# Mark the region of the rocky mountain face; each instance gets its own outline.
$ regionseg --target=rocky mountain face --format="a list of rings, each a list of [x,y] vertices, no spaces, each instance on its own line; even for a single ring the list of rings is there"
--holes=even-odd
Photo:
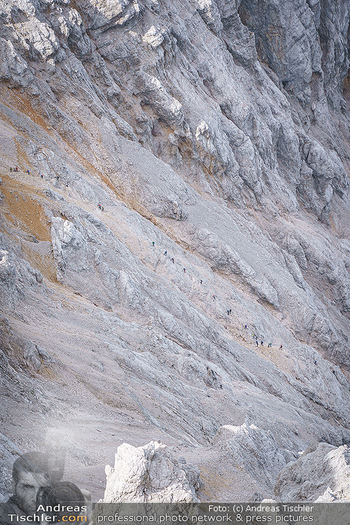
[[[350,428],[349,368],[350,305],[349,96],[349,0],[299,0],[4,0],[0,6],[0,212],[0,300],[2,463],[1,494],[8,495],[12,460],[18,453],[40,448],[66,451],[66,478],[91,491],[95,500],[104,496],[106,463],[113,464],[116,447],[125,482],[107,489],[115,500],[147,493],[147,501],[177,497],[218,501],[289,497],[297,500],[322,497],[327,489],[341,499],[341,477],[348,476]],[[142,476],[133,487],[125,469],[130,455],[143,458],[135,472]],[[321,484],[302,491],[313,467],[319,474]],[[327,460],[337,471],[335,487],[327,485]]]

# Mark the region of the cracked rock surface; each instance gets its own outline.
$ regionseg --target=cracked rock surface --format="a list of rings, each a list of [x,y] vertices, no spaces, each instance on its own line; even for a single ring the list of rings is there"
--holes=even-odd
[[[2,446],[0,492],[5,499],[10,492],[11,462],[20,453],[35,449],[66,451],[66,478],[89,490],[96,501],[105,493],[105,464],[114,465],[115,453],[126,469],[124,483],[108,484],[108,494],[117,501],[147,492],[147,500],[238,501],[273,498],[277,487],[281,498],[346,498],[346,447],[350,440],[349,357],[350,320],[349,81],[348,35],[350,10],[348,1],[178,0],[7,0],[0,5],[0,350]],[[303,491],[313,470],[322,473],[326,455],[339,477],[334,487],[325,477],[321,487]],[[136,484],[129,488],[127,469],[132,469],[133,457],[141,457]],[[144,484],[140,464],[153,462],[151,483]],[[293,472],[302,465],[297,482]]]

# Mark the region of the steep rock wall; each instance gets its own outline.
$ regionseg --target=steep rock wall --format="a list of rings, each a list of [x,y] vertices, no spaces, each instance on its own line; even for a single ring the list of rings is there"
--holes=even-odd
[[[278,469],[309,445],[322,440],[338,447],[349,439],[349,274],[350,258],[349,219],[349,121],[342,86],[348,70],[347,34],[349,19],[349,3],[312,2],[196,1],[185,2],[75,0],[22,0],[1,5],[0,29],[2,228],[0,270],[2,304],[13,333],[23,341],[24,356],[14,354],[5,335],[4,353],[26,378],[24,399],[32,400],[32,383],[40,385],[44,404],[32,402],[32,416],[22,431],[15,428],[22,404],[11,414],[11,393],[6,408],[8,437],[26,450],[43,439],[39,430],[24,440],[21,432],[56,426],[69,436],[61,415],[68,409],[73,431],[66,444],[73,459],[72,473],[90,462],[104,483],[102,466],[107,460],[96,447],[94,435],[79,434],[87,426],[104,428],[104,449],[113,454],[116,446],[130,437],[134,446],[159,438],[184,447],[191,458],[197,445],[219,465],[223,453],[239,485],[242,463],[247,482],[246,499],[256,490],[269,497]],[[244,444],[255,454],[251,435],[271,445],[257,465],[240,451]],[[224,426],[241,429],[226,445],[209,452],[212,440]],[[230,499],[233,489],[220,488],[209,476],[207,498]],[[271,464],[271,449],[279,451],[281,462],[259,480],[258,471]],[[102,493],[94,472],[89,482],[98,495]],[[8,171],[18,164],[19,172]]]

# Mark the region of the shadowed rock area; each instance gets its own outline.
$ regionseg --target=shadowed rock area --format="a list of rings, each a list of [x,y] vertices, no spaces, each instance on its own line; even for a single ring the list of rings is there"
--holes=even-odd
[[[248,501],[266,498],[330,501],[348,498],[348,452],[350,439],[349,354],[350,321],[349,80],[348,40],[350,9],[348,1],[164,0],[8,0],[0,5],[0,274],[1,467],[0,492],[5,499],[10,493],[11,465],[18,454],[32,450],[62,451],[66,458],[65,478],[92,492],[92,498],[117,501]],[[308,482],[313,471],[321,481],[317,487]],[[124,474],[113,481],[113,467]],[[105,465],[110,478],[106,489]]]

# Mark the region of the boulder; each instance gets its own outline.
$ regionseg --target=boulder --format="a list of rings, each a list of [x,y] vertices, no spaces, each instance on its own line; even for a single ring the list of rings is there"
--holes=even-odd
[[[158,442],[153,441],[144,446],[136,447],[125,443],[118,447],[115,457],[114,467],[106,466],[106,488],[103,501],[107,503],[128,502],[141,503],[145,502],[164,503],[199,502],[196,493],[200,486],[199,472],[196,468],[182,460],[175,460],[165,445]]]
[[[50,365],[56,361],[49,355],[47,351],[31,341],[28,341],[25,346],[24,353],[24,358],[29,368],[35,371],[35,372],[39,372],[42,366],[46,366]]]

